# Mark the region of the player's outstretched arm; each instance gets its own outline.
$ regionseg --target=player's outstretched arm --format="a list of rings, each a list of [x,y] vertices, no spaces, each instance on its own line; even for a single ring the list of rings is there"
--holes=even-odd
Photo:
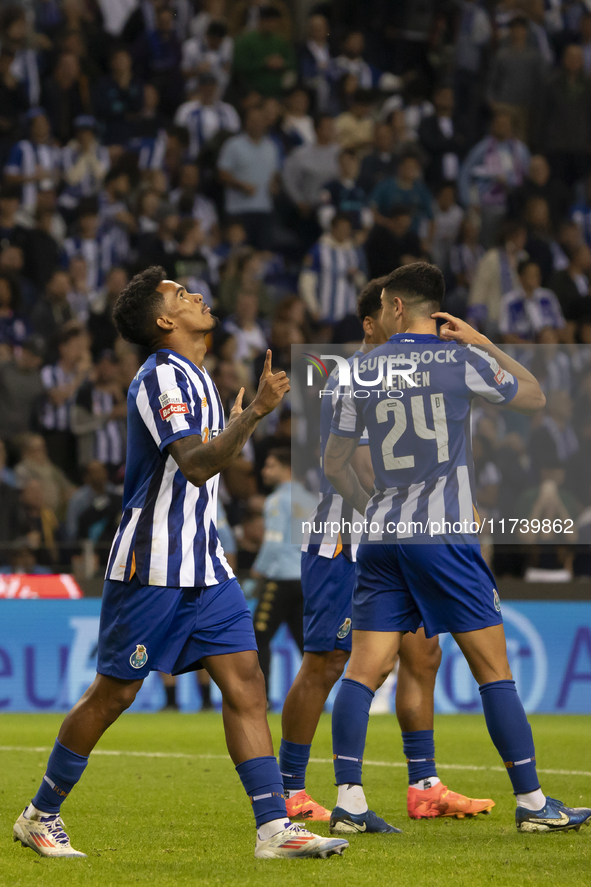
[[[444,312],[436,312],[430,316],[447,321],[439,329],[439,336],[445,340],[452,340],[464,345],[475,345],[479,346],[498,362],[501,367],[515,377],[518,383],[518,390],[512,400],[504,407],[523,414],[532,414],[540,410],[545,406],[546,400],[537,380],[522,364],[510,357],[467,323]]]
[[[244,389],[239,392],[230,415],[230,420],[226,429],[216,437],[203,444],[200,435],[192,435],[179,439],[167,447],[185,477],[196,486],[202,486],[205,482],[228,466],[239,454],[261,419],[276,408],[290,388],[289,379],[284,371],[273,374],[271,367],[272,353],[268,350],[256,397],[246,409],[242,410],[242,400]]]
[[[351,464],[351,459],[358,446],[359,438],[344,437],[330,433],[324,455],[323,465],[325,476],[341,496],[359,512],[363,515],[370,497],[363,488]]]

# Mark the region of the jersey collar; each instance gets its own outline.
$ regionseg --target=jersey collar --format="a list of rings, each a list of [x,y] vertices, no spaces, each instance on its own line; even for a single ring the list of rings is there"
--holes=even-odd
[[[437,335],[431,334],[402,333],[400,334],[395,334],[388,339],[388,343],[404,343],[406,342],[411,343],[434,342],[441,343],[442,341]]]

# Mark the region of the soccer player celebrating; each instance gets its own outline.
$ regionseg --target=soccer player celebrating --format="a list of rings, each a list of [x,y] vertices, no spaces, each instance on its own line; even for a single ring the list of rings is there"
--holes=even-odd
[[[521,832],[571,830],[591,821],[591,808],[571,808],[543,794],[537,775],[532,734],[509,667],[500,605],[493,577],[480,554],[477,535],[473,535],[474,512],[468,430],[471,399],[480,394],[491,403],[530,415],[545,406],[545,398],[535,377],[464,322],[439,311],[445,290],[442,273],[434,265],[416,263],[396,269],[383,283],[381,323],[389,341],[372,352],[372,372],[360,361],[357,380],[352,381],[353,396],[338,398],[323,462],[326,477],[346,501],[366,518],[368,528],[359,547],[352,616],[353,634],[351,659],[333,708],[333,751],[338,798],[330,820],[331,833],[369,831],[376,817],[368,808],[361,783],[362,765],[370,704],[375,691],[389,670],[406,631],[415,632],[422,621],[427,638],[449,630],[459,645],[479,685],[486,723],[492,740],[507,768],[517,800],[516,825]],[[350,463],[365,428],[376,476],[374,495],[369,499]],[[393,379],[368,396],[355,397],[356,388],[364,383],[366,395],[381,357],[394,368]],[[422,370],[410,376],[394,370],[410,360]],[[436,318],[446,320],[437,337]],[[396,387],[396,397],[387,396]]]
[[[84,772],[90,753],[106,729],[130,706],[151,669],[174,675],[204,667],[222,691],[224,723],[228,750],[252,804],[257,827],[256,858],[321,857],[339,854],[348,846],[347,841],[321,838],[288,822],[283,787],[267,724],[264,680],[259,666],[252,622],[243,594],[224,555],[216,530],[216,507],[219,473],[236,458],[261,419],[276,407],[290,387],[285,372],[272,374],[269,350],[256,395],[249,407],[242,409],[243,388],[237,396],[226,428],[219,394],[203,365],[206,349],[205,336],[218,324],[201,297],[168,279],[162,267],[152,267],[134,277],[120,295],[114,309],[114,321],[123,338],[153,351],[130,385],[128,397],[128,446],[122,519],[111,549],[102,602],[96,679],[63,722],[39,790],[14,826],[14,838],[43,856],[85,856],[72,848],[60,816],[60,806]]]
[[[304,787],[312,740],[323,708],[333,686],[343,672],[351,651],[351,620],[352,598],[355,581],[355,553],[357,546],[340,534],[321,529],[326,521],[344,526],[361,518],[324,477],[320,501],[310,519],[312,530],[302,546],[301,563],[302,587],[304,595],[304,654],[301,667],[287,696],[282,713],[283,734],[279,759],[290,818],[330,821],[330,811],[312,799]],[[441,659],[438,637],[426,638],[423,627],[407,634],[402,639],[396,691],[396,712],[402,732],[403,748],[407,761],[409,782],[407,805],[409,816],[415,819],[448,816],[462,817],[490,811],[495,802],[489,799],[471,799],[450,790],[440,782],[436,769],[433,725],[435,680]],[[382,287],[386,278],[377,278],[366,285],[358,298],[358,315],[364,327],[364,341],[358,358],[387,340],[380,323]],[[325,385],[333,390],[333,398],[323,397],[321,408],[320,448],[322,457],[329,436],[337,384],[336,376],[330,376]],[[374,478],[367,446],[360,446],[354,455],[354,468],[366,490],[372,490]],[[366,823],[368,831],[398,831],[378,817]],[[367,437],[362,437],[360,443],[367,444]]]

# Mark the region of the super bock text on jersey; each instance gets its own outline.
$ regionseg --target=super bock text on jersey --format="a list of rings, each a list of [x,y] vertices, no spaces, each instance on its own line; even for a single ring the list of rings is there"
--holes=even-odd
[[[231,578],[233,573],[225,558],[216,529],[218,474],[198,488],[186,479],[167,448],[173,442],[188,435],[199,435],[204,444],[224,429],[224,415],[219,395],[208,373],[177,353],[163,348],[149,357],[131,384],[128,395],[128,436],[122,519],[113,543],[106,573],[106,579],[128,582],[135,574],[143,585],[170,587],[197,587],[217,585]]]
[[[375,476],[375,491],[366,509],[362,542],[427,541],[438,537],[459,542],[468,541],[478,532],[478,519],[475,500],[469,423],[471,402],[478,395],[495,404],[509,403],[517,392],[517,380],[482,349],[443,341],[434,335],[397,334],[359,361],[352,375],[350,390],[341,390],[336,402],[331,428],[332,434],[359,439],[366,428]]]

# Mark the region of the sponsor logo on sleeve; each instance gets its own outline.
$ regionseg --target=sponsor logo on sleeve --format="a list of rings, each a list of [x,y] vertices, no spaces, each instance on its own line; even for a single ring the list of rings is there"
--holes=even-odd
[[[189,412],[187,403],[183,401],[183,396],[179,387],[175,387],[164,392],[159,396],[159,400],[161,407],[159,411],[162,421],[169,421],[174,415],[185,414]]]

